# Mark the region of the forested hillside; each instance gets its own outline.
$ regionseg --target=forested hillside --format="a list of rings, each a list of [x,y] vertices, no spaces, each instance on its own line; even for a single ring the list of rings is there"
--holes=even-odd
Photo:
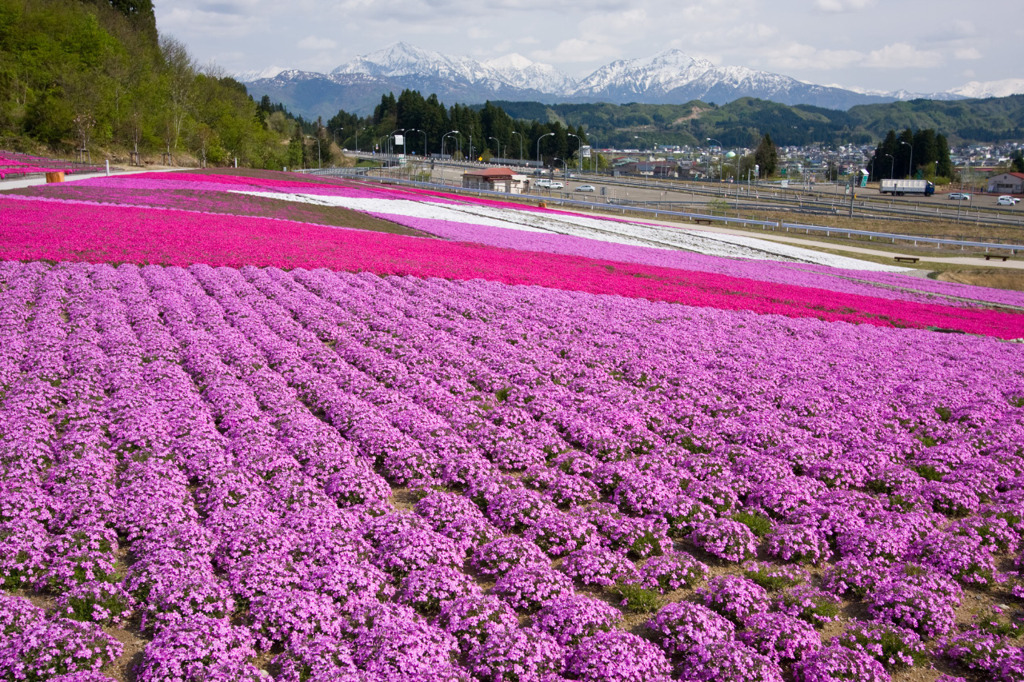
[[[987,143],[1011,140],[1024,140],[1024,94],[1011,97],[947,102],[927,100],[860,106],[841,111],[805,106],[791,106],[750,98],[741,99],[722,106],[695,101],[679,105],[657,104],[568,104],[546,105],[535,102],[492,102],[514,118],[547,121],[557,120],[569,125],[584,127],[599,146],[648,148],[655,144],[703,145],[710,136],[726,146],[754,146],[764,134],[769,134],[778,145],[841,144],[869,144],[883,139],[890,130],[911,129],[933,129],[946,135],[952,144],[967,142]]]
[[[302,122],[286,116],[273,127],[266,123],[274,108],[254,102],[240,83],[212,69],[201,69],[180,42],[157,34],[151,0],[0,0],[0,148],[28,151],[100,155],[128,160],[132,152],[164,160],[225,163],[237,156],[240,164],[270,167],[302,164]]]

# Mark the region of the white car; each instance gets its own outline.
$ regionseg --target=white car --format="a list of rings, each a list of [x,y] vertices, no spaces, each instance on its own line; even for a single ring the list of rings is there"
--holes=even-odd
[[[542,188],[551,188],[552,184],[552,181],[548,179],[539,179],[534,183],[535,187]]]
[[[1006,206],[1013,206],[1021,200],[1019,198],[1007,195],[997,197],[997,205]]]
[[[550,181],[548,185],[548,189],[563,189],[565,185],[561,182],[557,181]]]
[[[953,192],[955,193],[949,193],[948,198],[951,200],[965,200],[969,201],[971,197],[968,193]]]
[[[577,187],[574,191],[579,192],[588,192],[592,193],[596,191],[595,187],[593,185],[585,184]]]

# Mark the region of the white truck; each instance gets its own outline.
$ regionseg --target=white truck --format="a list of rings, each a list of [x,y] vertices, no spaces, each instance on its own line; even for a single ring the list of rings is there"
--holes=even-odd
[[[879,187],[880,193],[884,194],[899,195],[914,194],[926,196],[934,195],[935,187],[932,182],[922,179],[881,179]]]

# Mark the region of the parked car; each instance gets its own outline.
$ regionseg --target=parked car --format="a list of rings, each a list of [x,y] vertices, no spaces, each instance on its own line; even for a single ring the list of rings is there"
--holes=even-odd
[[[1021,200],[1019,198],[1007,195],[1002,195],[997,198],[997,205],[1006,206],[1013,206]]]
[[[587,184],[578,186],[575,190],[577,192],[596,192],[595,186]]]
[[[970,195],[966,193],[954,192],[953,193],[949,193],[948,198],[951,200],[970,200]]]

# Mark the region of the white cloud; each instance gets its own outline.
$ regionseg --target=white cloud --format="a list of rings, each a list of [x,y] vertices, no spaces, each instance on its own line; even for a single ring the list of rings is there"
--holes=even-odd
[[[864,10],[875,4],[875,0],[815,0],[815,6],[824,12],[835,13],[856,12]]]
[[[963,60],[978,60],[983,58],[982,53],[977,48],[971,47],[958,49],[954,52],[954,56],[958,59]]]
[[[540,62],[582,63],[605,60],[611,60],[617,58],[620,53],[619,49],[603,40],[586,40],[578,38],[571,38],[561,42],[551,50],[535,50],[530,53],[530,58]]]
[[[308,36],[297,42],[297,47],[307,50],[330,50],[336,48],[337,44],[334,40],[312,36]]]
[[[872,68],[891,69],[925,68],[939,66],[943,64],[942,54],[932,51],[920,50],[913,46],[905,43],[895,43],[870,52],[864,61],[863,66]]]
[[[809,69],[816,70],[833,70],[849,68],[861,64],[865,58],[864,53],[852,50],[840,50],[822,49],[811,45],[794,43],[768,52],[765,57],[765,63],[771,68],[781,71]]]

